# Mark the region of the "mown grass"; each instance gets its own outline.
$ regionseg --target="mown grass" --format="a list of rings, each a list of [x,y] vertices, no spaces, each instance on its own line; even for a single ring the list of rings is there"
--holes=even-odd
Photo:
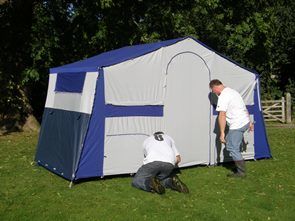
[[[225,176],[229,171],[224,167],[220,166],[214,167],[196,167],[182,170],[181,178],[189,187],[191,192],[187,195],[168,190],[164,196],[144,192],[131,187],[131,177],[115,177],[102,180],[79,183],[70,189],[67,181],[51,173],[43,168],[31,164],[34,158],[38,134],[34,133],[15,133],[0,137],[0,220],[43,220],[78,220],[120,220],[124,221],[135,220],[206,220],[211,221],[218,220],[295,220],[295,183],[294,174],[295,138],[295,129],[268,127],[268,136],[272,152],[273,159],[247,162],[248,176],[244,179],[230,179]]]

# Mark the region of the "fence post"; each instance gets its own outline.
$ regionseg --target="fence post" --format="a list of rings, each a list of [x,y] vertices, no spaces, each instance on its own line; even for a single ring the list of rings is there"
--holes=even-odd
[[[285,97],[283,97],[281,98],[282,110],[282,114],[281,119],[284,124],[286,122],[286,118],[285,115],[286,117],[285,112],[286,114],[285,107]]]
[[[290,123],[292,122],[291,115],[291,106],[292,104],[291,99],[291,95],[290,93],[286,93],[286,123]]]

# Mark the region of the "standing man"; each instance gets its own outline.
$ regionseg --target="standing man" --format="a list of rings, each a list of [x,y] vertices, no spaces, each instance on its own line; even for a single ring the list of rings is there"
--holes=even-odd
[[[250,120],[250,117],[245,104],[240,94],[236,91],[228,87],[225,87],[219,79],[215,79],[210,82],[209,86],[214,94],[215,93],[218,97],[217,107],[216,109],[219,113],[218,120],[220,131],[220,142],[226,144],[226,149],[230,154],[234,161],[236,166],[236,172],[227,176],[232,177],[246,177],[246,171],[245,162],[240,152],[240,146],[242,142],[244,132],[249,129],[250,131],[254,131],[254,126]],[[226,123],[230,127],[227,135],[225,138],[225,131]]]
[[[144,150],[144,156],[143,165],[138,170],[132,182],[132,186],[150,192],[155,192],[159,194],[165,193],[165,188],[170,188],[179,192],[188,193],[189,191],[187,187],[173,172],[175,168],[181,160],[181,158],[172,138],[162,132],[156,132],[151,136],[146,139],[143,144]]]

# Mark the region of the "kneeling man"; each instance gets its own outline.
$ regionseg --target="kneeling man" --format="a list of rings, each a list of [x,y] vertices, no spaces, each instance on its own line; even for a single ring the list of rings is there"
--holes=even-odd
[[[154,192],[160,194],[165,193],[165,188],[170,188],[179,192],[188,193],[189,191],[187,187],[178,177],[174,172],[174,170],[177,166],[181,159],[180,155],[176,147],[172,138],[162,132],[156,132],[151,136],[146,139],[143,144],[144,150],[144,155],[143,166],[140,167],[135,176],[132,183],[132,186],[150,192]]]

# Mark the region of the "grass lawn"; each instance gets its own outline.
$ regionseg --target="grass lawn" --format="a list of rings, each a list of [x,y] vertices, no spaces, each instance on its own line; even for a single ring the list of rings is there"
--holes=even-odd
[[[150,194],[130,187],[131,177],[117,177],[77,184],[72,189],[68,188],[69,182],[51,173],[43,168],[31,164],[34,158],[38,134],[34,133],[15,133],[0,137],[0,221],[11,220],[15,221],[22,220],[34,221],[57,220],[70,221],[93,220],[105,221],[110,220],[120,220],[124,221],[135,220],[206,220],[210,221],[219,220],[278,220],[282,221],[289,220],[295,220],[295,169],[294,165],[295,149],[295,128],[281,128],[270,126],[267,130],[272,153],[274,159],[247,162],[248,176],[244,179],[230,179],[225,176],[229,171],[224,167],[220,166],[214,167],[196,167],[182,170],[181,178],[189,186],[191,193],[186,195],[168,190],[165,195]]]

